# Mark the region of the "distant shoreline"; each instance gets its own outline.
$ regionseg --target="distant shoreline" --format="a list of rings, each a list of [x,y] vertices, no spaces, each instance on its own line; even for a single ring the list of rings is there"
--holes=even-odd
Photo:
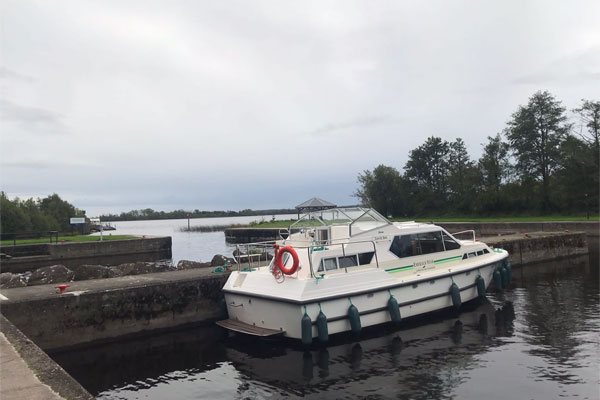
[[[117,222],[126,221],[158,220],[177,219],[217,218],[230,217],[261,216],[284,214],[298,214],[295,209],[246,210],[238,211],[201,211],[197,210],[191,211],[178,210],[169,212],[159,211],[155,211],[151,209],[134,210],[116,215],[116,214],[101,215],[99,218],[103,221]]]

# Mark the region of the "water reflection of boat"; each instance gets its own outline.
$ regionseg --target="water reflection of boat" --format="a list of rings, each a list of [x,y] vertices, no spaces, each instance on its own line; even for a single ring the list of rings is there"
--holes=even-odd
[[[290,391],[299,395],[305,395],[315,389],[321,394],[330,388],[341,387],[359,397],[367,396],[366,388],[377,388],[389,395],[401,390],[410,390],[411,376],[420,372],[432,376],[447,370],[469,368],[474,364],[473,356],[498,344],[492,338],[505,335],[513,330],[514,310],[510,302],[497,310],[488,300],[484,301],[456,317],[449,317],[447,313],[433,316],[434,320],[426,324],[424,320],[412,321],[409,327],[397,330],[390,325],[386,326],[387,331],[383,333],[381,327],[365,332],[360,341],[353,340],[349,335],[334,339],[328,346],[314,346],[308,351],[298,346],[275,346],[268,342],[258,342],[251,346],[238,336],[231,338],[227,345],[226,354],[237,370],[243,373],[248,379],[267,383],[285,391]],[[404,383],[404,387],[389,388],[389,381]]]
[[[495,286],[506,286],[509,279],[508,253],[500,249],[492,249],[475,239],[475,232],[469,231],[469,240],[459,240],[439,226],[412,222],[392,223],[374,210],[356,207],[331,209],[306,214],[290,227],[291,234],[277,243],[251,244],[235,254],[240,259],[249,260],[249,269],[233,271],[223,289],[229,318],[217,323],[225,328],[242,333],[261,336],[281,335],[311,343],[315,336],[323,342],[328,340],[330,334],[352,331],[356,333],[363,328],[418,315],[450,307],[459,308],[463,303],[483,296],[494,275]],[[264,246],[274,246],[275,255],[269,266],[254,268],[250,263],[254,254],[263,255]]]

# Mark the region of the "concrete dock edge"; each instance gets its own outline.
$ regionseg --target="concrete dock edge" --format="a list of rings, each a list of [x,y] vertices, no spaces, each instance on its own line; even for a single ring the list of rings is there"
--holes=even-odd
[[[51,390],[55,392],[64,399],[83,400],[94,399],[94,397],[88,392],[73,378],[63,369],[57,364],[43,351],[8,320],[4,316],[0,314],[0,331],[14,348],[27,365],[33,374],[44,384],[49,386]],[[2,400],[10,400],[6,397],[2,396]],[[5,380],[4,375],[0,379]]]

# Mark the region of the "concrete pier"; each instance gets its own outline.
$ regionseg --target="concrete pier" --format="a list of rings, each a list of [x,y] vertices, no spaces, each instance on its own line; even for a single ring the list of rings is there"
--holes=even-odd
[[[512,265],[524,265],[588,254],[589,252],[587,236],[584,232],[534,232],[525,234],[518,234],[490,237],[484,237],[480,240],[492,247],[501,248],[509,251],[509,260]]]
[[[26,245],[5,245],[0,247],[0,253],[4,253],[7,257],[2,259],[2,272],[20,273],[51,265],[60,264],[69,267],[88,264],[116,265],[128,262],[145,261],[154,261],[162,259],[170,259],[172,255],[172,244],[171,237],[143,237],[145,238],[118,240],[110,240],[86,242],[49,243]]]
[[[90,400],[94,397],[89,393],[35,344],[24,335],[9,321],[0,315],[0,399],[7,400],[39,400],[66,399]]]
[[[213,274],[211,268],[194,269],[96,280],[70,282],[65,293],[59,294],[54,284],[1,290],[0,302],[2,314],[39,346],[45,350],[57,349],[102,340],[110,340],[124,335],[139,334],[145,331],[176,328],[211,321],[217,318],[219,313],[219,302],[222,298],[221,289],[229,274]]]

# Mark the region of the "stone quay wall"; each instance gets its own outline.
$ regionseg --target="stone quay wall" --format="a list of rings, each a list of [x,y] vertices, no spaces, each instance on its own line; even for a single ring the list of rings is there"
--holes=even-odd
[[[229,274],[215,274],[210,267],[190,270],[166,272],[89,281],[71,282],[65,293],[60,294],[53,284],[2,290],[4,298],[1,302],[2,314],[42,349],[53,350],[135,334],[156,330],[174,329],[215,320],[221,311],[220,302],[223,297],[221,290]]]
[[[556,222],[436,222],[436,225],[441,226],[451,233],[469,230],[475,230],[477,237],[505,235],[520,233],[543,232],[561,232],[570,231],[585,232],[588,242],[589,247],[597,250],[600,242],[600,221],[567,221],[561,222]],[[246,243],[279,239],[279,228],[229,228],[225,230],[225,238],[228,243]]]
[[[582,232],[558,232],[554,233],[543,233],[519,234],[504,236],[490,237],[481,239],[491,247],[501,248],[509,251],[509,260],[512,265],[523,265],[536,263],[540,262],[584,255],[589,253],[588,243],[586,234]]]
[[[8,272],[17,273],[29,271],[46,266],[61,264],[67,267],[74,267],[85,264],[117,265],[128,262],[145,261],[152,261],[172,258],[172,244],[171,237],[147,237],[133,239],[96,241],[90,242],[75,242],[38,244],[30,245],[5,245],[0,247],[0,252],[8,256],[2,259],[1,264],[2,272]]]

